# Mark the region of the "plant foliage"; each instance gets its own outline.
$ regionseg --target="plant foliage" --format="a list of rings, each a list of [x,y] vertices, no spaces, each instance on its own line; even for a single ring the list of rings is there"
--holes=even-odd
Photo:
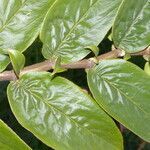
[[[146,61],[145,66],[145,70],[141,69],[131,61],[131,56],[133,53],[140,52],[147,48],[150,43],[150,0],[82,0],[0,0],[0,80],[5,72],[6,68],[12,67],[17,78],[8,85],[7,94],[9,104],[14,115],[20,124],[36,136],[40,140],[48,146],[58,150],[119,150],[123,150],[123,139],[117,125],[121,125],[133,132],[144,140],[150,143],[150,63],[149,54],[143,56]],[[95,57],[88,60],[96,63],[90,68],[86,68],[88,86],[87,84],[86,89],[90,89],[85,92],[81,87],[61,76],[63,71],[68,71],[63,67],[67,64],[71,64],[78,61],[93,54],[94,52]],[[52,63],[53,73],[43,71],[46,66],[31,70],[33,66],[26,68],[22,74],[25,63],[25,57],[23,53],[35,40],[38,36],[42,44],[42,54],[45,59]],[[8,149],[17,150],[24,149],[30,149],[4,122],[0,120],[0,149]],[[111,55],[112,59],[98,61],[99,46],[104,38],[106,39],[111,37],[111,46],[121,51],[124,58],[116,59]]]

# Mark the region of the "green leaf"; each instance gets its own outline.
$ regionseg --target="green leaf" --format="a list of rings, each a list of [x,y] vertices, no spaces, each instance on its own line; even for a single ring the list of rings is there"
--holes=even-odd
[[[97,46],[91,45],[93,46],[88,46],[84,48],[91,50],[97,58],[98,55],[99,53],[99,48]]]
[[[4,69],[5,71],[5,69],[9,63],[9,57],[5,55],[0,54],[0,71],[1,73]]]
[[[110,33],[108,37],[109,40],[112,41],[113,41],[112,37],[112,33]]]
[[[31,150],[16,134],[1,120],[0,121],[0,149],[3,150]]]
[[[87,75],[88,79],[88,83],[91,91],[98,104],[109,114],[117,120],[126,127],[145,140],[149,142],[150,142],[150,81],[150,76],[149,76],[142,70],[133,64],[128,62],[124,60],[104,60],[106,61],[101,61],[96,67],[89,70]]]
[[[150,62],[146,62],[144,67],[144,71],[149,75],[150,75]]]
[[[41,39],[44,44],[42,53],[46,59],[53,59],[61,56],[62,60],[62,63],[67,63],[77,61],[81,59],[87,55],[90,51],[84,48],[90,45],[96,45],[96,47],[100,43],[111,27],[118,8],[122,0],[66,0],[59,0],[61,1],[56,0],[55,4],[51,8],[48,13],[44,22],[44,24],[40,35]]]
[[[124,57],[122,58],[125,60],[127,60],[131,59],[131,55],[129,53],[125,53]]]
[[[54,75],[56,73],[60,73],[66,71],[66,69],[63,69],[61,66],[61,57],[58,57],[55,62],[54,68],[52,69],[54,69],[52,74]]]
[[[25,64],[25,59],[24,55],[20,52],[16,50],[9,50],[9,53],[8,51],[10,59],[13,67],[16,74],[19,75],[21,68],[22,70]]]
[[[12,81],[8,87],[8,97],[11,108],[17,119],[23,126],[34,134],[38,138],[46,144],[51,147],[55,149],[64,150],[78,150],[80,149],[85,150],[89,149],[96,150],[104,149],[119,150],[123,149],[122,146],[122,139],[119,131],[116,126],[112,120],[94,101],[94,100],[85,93],[78,87],[71,82],[66,79],[60,77],[52,78],[51,74],[47,72],[43,72],[39,73],[37,72],[34,72],[23,75],[17,82]]]
[[[5,0],[1,0],[0,3],[0,49],[1,53],[7,53],[8,48],[9,49],[16,49],[22,52],[23,51],[33,42],[38,35],[44,18],[47,12],[53,1],[53,0]]]
[[[148,0],[124,0],[120,8],[113,27],[113,39],[116,47],[124,50],[127,52],[132,53],[140,51],[146,48],[150,43],[150,1]]]

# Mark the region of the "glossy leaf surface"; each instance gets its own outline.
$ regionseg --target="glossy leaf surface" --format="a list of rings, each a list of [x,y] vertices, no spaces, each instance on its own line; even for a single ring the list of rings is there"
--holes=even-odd
[[[140,51],[146,48],[150,43],[150,1],[148,0],[124,0],[120,8],[113,27],[113,39],[116,47],[124,50],[130,53],[132,53]]]
[[[7,49],[15,49],[20,51],[24,51],[35,39],[38,35],[44,18],[49,8],[54,0],[5,0],[0,0],[0,53],[7,53]]]
[[[124,60],[107,60],[101,62],[94,68],[89,70],[88,73],[88,83],[91,91],[93,95],[96,100],[104,110],[106,110],[108,114],[109,114],[121,123],[135,133],[147,141],[150,141],[150,85],[150,76],[149,76],[142,70],[133,64],[130,63]]]
[[[66,79],[58,77],[53,79],[50,73],[42,72],[44,73],[36,73],[34,72],[23,75],[19,81],[13,82],[8,86],[8,97],[11,108],[19,122],[27,129],[33,133],[37,137],[49,146],[59,150],[78,150],[80,149],[85,150],[89,149],[90,150],[108,149],[115,150],[122,150],[122,139],[120,135],[119,131],[114,123],[111,119],[94,101],[94,100],[84,93],[84,92],[71,82]]]
[[[32,150],[16,135],[1,119],[0,121],[0,149],[3,150]]]
[[[46,59],[54,59],[61,56],[63,63],[73,62],[81,59],[87,55],[90,51],[84,48],[93,45],[98,45],[107,33],[111,27],[118,8],[122,0],[65,0],[56,0],[56,3],[51,8],[48,13],[43,26],[41,34],[41,39],[44,44],[43,49],[43,54]]]
[[[9,50],[9,53],[8,51],[10,58],[11,62],[13,66],[14,70],[17,75],[19,75],[21,68],[22,70],[25,64],[25,59],[24,55],[20,52],[15,50]]]
[[[6,66],[8,65],[10,61],[8,56],[0,54],[0,71],[1,73],[4,69],[5,71]]]

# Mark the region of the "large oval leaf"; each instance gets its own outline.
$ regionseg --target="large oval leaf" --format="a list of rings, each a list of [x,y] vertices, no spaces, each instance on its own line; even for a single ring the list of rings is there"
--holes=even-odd
[[[115,46],[128,52],[131,53],[137,52],[142,50],[147,47],[150,43],[150,1],[148,0],[124,0],[120,8],[113,27],[113,38],[115,45]]]
[[[3,150],[32,150],[16,135],[1,119],[0,121],[0,149]]]
[[[98,45],[104,37],[112,25],[115,15],[121,0],[67,0],[63,0],[57,1],[51,8],[48,13],[43,26],[41,34],[41,39],[44,43],[43,50],[43,54],[46,59],[52,59],[61,56],[63,63],[73,62],[81,59],[86,56],[90,52],[85,47],[93,45]]]
[[[88,73],[88,83],[93,95],[98,103],[113,117],[120,122],[126,127],[128,128],[141,137],[146,141],[150,141],[150,76],[149,76],[142,70],[136,66],[124,60],[107,60],[100,62],[96,67],[89,70]]]
[[[117,150],[122,150],[122,140],[119,132],[111,118],[105,114],[105,113],[93,100],[74,84],[66,79],[58,77],[52,79],[50,73],[30,73],[23,75],[19,81],[13,82],[8,86],[8,95],[9,101],[11,108],[19,122],[26,128],[32,132],[36,136],[45,143],[55,149],[62,150],[92,150],[106,149]]]

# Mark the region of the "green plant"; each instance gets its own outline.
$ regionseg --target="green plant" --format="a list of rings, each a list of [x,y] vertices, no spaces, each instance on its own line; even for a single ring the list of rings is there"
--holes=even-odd
[[[86,0],[0,0],[0,65],[0,81],[11,81],[7,89],[7,95],[11,109],[19,123],[33,134],[44,143],[50,147],[60,150],[85,150],[89,149],[98,150],[102,149],[111,150],[123,150],[123,144],[122,136],[114,120],[119,124],[123,125],[147,142],[150,142],[150,75],[150,50],[149,46],[150,42],[150,1],[148,0]],[[3,123],[5,122],[0,121],[0,149],[30,149],[24,142],[20,140],[16,134]],[[25,67],[25,59],[23,52],[34,42],[38,35],[42,43],[42,54],[46,60],[42,62]],[[87,75],[87,79],[89,90],[86,91],[69,80],[59,76],[69,69],[85,69]],[[111,39],[112,50],[104,54],[98,55],[105,52],[101,51],[99,45],[105,37]],[[146,60],[145,67],[145,71],[141,69],[130,60],[130,58],[138,55],[142,56]],[[10,61],[14,71],[5,71]],[[11,139],[3,138],[9,135]],[[52,72],[47,71],[52,70]]]

